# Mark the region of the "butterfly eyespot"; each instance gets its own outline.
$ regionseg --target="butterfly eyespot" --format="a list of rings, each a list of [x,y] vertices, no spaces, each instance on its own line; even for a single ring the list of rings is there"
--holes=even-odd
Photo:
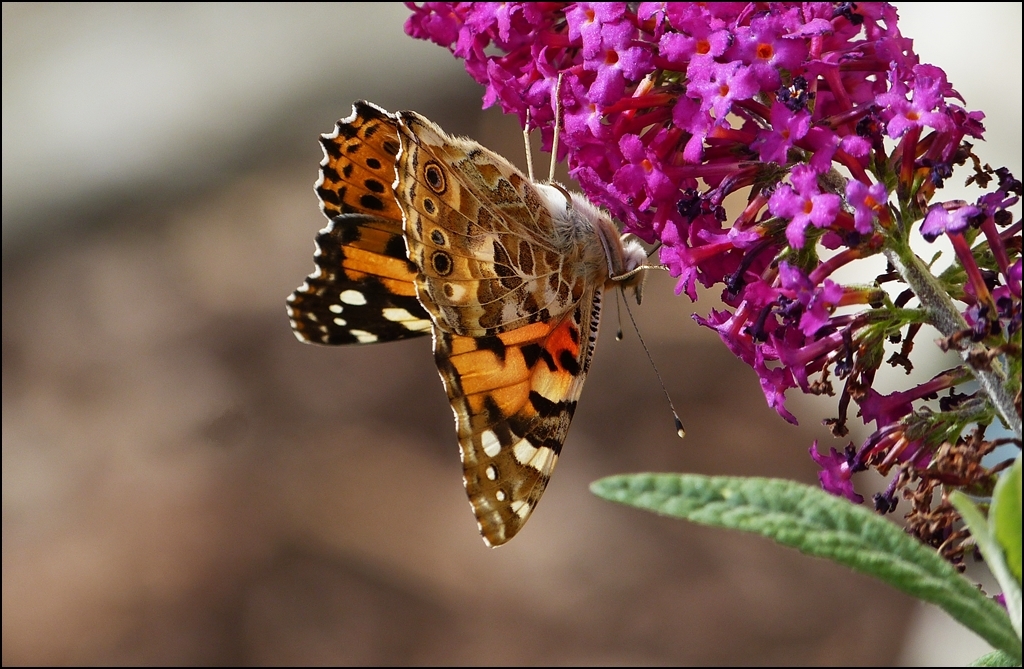
[[[446,276],[452,271],[453,267],[451,256],[447,253],[443,251],[435,251],[431,257],[431,264],[433,268],[439,276]]]
[[[431,240],[435,245],[442,246],[446,244],[446,239],[444,233],[437,229],[434,229],[431,233]],[[430,201],[426,199],[425,204]]]
[[[436,210],[435,205],[433,201],[427,198],[423,199],[423,208],[427,214],[434,214]]]
[[[424,168],[424,176],[428,187],[437,194],[443,194],[447,189],[445,177],[443,171],[438,163],[431,161],[426,164]]]

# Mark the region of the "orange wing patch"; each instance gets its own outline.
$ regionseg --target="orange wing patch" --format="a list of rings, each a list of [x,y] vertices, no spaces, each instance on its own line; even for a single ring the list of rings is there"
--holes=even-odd
[[[315,187],[325,215],[331,219],[340,214],[363,213],[401,223],[402,217],[392,190],[396,175],[396,157],[400,149],[396,117],[365,101],[353,104],[353,114],[337,123],[334,132],[320,137],[325,156],[321,164],[321,176]]]

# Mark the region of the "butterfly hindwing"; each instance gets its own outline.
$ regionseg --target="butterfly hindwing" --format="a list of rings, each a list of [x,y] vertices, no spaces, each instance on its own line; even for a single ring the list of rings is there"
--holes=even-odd
[[[527,521],[543,493],[561,451],[590,364],[600,315],[600,287],[595,288],[559,321],[539,322],[493,336],[469,337],[435,331],[434,348],[435,358],[455,414],[467,493],[485,541],[493,547],[509,541]]]
[[[391,188],[395,178],[395,158],[400,148],[395,117],[367,102],[355,103],[352,116],[338,122],[333,133],[321,137],[324,155],[316,191],[330,223],[316,236],[315,271],[288,299],[288,312],[295,335],[302,341],[326,344],[374,343],[424,335],[430,331],[431,320],[415,295],[416,266],[408,260],[401,216]]]

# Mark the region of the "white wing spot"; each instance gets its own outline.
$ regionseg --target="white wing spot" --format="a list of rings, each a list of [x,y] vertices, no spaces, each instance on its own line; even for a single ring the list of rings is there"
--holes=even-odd
[[[382,309],[382,314],[386,320],[400,323],[406,327],[409,331],[423,331],[431,328],[431,323],[429,320],[416,317],[405,309],[391,307]]]
[[[500,489],[496,491],[495,496],[497,500],[502,502],[506,500],[506,494]]]
[[[334,323],[339,326],[343,326],[347,325],[347,321],[346,320],[339,317],[337,317],[333,319]]]
[[[359,343],[373,343],[378,341],[378,337],[374,334],[363,330],[352,329],[348,332],[356,337]]]
[[[488,479],[492,481],[496,480],[497,476],[497,469],[493,465],[489,465],[485,470],[485,474]]]
[[[388,321],[399,322],[413,320],[416,318],[412,314],[405,309],[401,308],[385,308],[382,310],[382,314]]]
[[[432,325],[430,320],[426,319],[416,319],[402,323],[409,331],[422,331],[431,329]]]
[[[553,468],[557,458],[553,449],[543,446],[537,449],[537,453],[532,457],[528,464],[535,469],[542,473],[549,475]]]
[[[342,305],[337,304],[333,304],[329,306],[329,310],[333,313],[338,314],[342,313],[343,309]]]
[[[493,431],[486,430],[481,433],[481,444],[485,454],[492,458],[498,455],[501,450],[501,444],[497,436]]]
[[[530,464],[532,460],[538,452],[538,449],[534,447],[524,438],[514,445],[513,449],[513,453],[517,461],[521,464],[526,465]]]
[[[352,289],[343,291],[340,295],[340,300],[347,304],[359,306],[364,305],[368,302],[365,297],[361,292]]]
[[[531,508],[529,502],[522,500],[518,500],[511,503],[511,510],[518,515],[521,519],[525,519],[530,514]]]
[[[446,283],[444,287],[445,294],[447,295],[452,302],[461,303],[466,296],[467,291],[465,287],[456,283]]]

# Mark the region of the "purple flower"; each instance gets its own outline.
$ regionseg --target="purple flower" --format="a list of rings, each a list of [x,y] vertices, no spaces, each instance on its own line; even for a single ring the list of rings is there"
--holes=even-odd
[[[760,385],[767,401],[768,406],[773,409],[784,419],[788,422],[795,425],[799,422],[785,407],[785,393],[788,389],[796,387],[792,372],[784,366],[777,366],[769,369],[765,363],[763,347],[757,347],[754,354],[755,360],[753,367],[758,376]]]
[[[783,164],[788,162],[788,151],[796,141],[802,139],[810,131],[811,116],[809,112],[802,109],[794,112],[785,105],[776,101],[772,106],[771,113],[771,125],[767,130],[760,132],[758,138],[754,143],[754,147],[758,148],[760,159],[764,162],[772,162]]]
[[[863,497],[855,491],[851,478],[854,471],[854,461],[851,453],[840,453],[833,447],[828,455],[821,455],[818,451],[818,443],[816,439],[809,450],[812,459],[823,469],[817,474],[823,489],[837,496],[842,496],[857,504],[863,502]]]
[[[731,110],[734,101],[748,99],[759,90],[756,78],[750,68],[738,62],[720,63],[709,60],[691,63],[688,73],[691,79],[686,91],[689,96],[702,101],[701,112],[712,112],[717,123],[724,123],[727,115]]]
[[[887,202],[888,194],[884,186],[881,182],[866,186],[858,180],[851,180],[847,183],[846,192],[847,200],[854,209],[854,223],[856,231],[862,234],[869,234],[873,229],[873,221]]]
[[[971,219],[981,213],[981,208],[969,204],[961,200],[931,205],[921,227],[921,234],[929,241],[933,241],[942,234],[957,234],[963,232],[968,226]]]
[[[838,213],[841,201],[838,195],[821,193],[817,183],[817,173],[807,166],[798,164],[789,176],[793,186],[783,184],[772,196],[768,204],[769,210],[772,214],[789,220],[786,230],[786,236],[790,245],[797,249],[803,248],[805,241],[805,230],[809,224],[822,229],[831,224]]]
[[[691,32],[667,32],[663,34],[659,42],[659,53],[665,62],[682,71],[686,71],[689,61],[696,59],[713,60],[723,54],[732,42],[732,35],[726,30],[712,30],[711,26],[706,24],[694,25]]]
[[[742,26],[736,30],[734,41],[728,55],[750,65],[752,71],[762,90],[773,90],[778,88],[781,82],[780,72],[797,68],[802,63],[808,52],[807,40],[787,38],[787,33],[800,25],[799,8],[793,7],[784,13],[763,15],[752,20],[750,26]]]
[[[879,95],[877,99],[879,104],[883,106],[882,116],[887,122],[887,131],[890,137],[898,138],[904,135],[909,129],[917,127],[930,127],[942,132],[952,129],[952,123],[944,108],[945,104],[944,97],[952,92],[941,69],[928,65],[918,65],[913,68],[914,78],[909,84],[903,81],[895,69],[890,71],[890,81],[892,86],[889,92]]]
[[[779,267],[782,286],[781,294],[803,306],[803,311],[800,317],[799,327],[806,337],[811,337],[828,323],[832,312],[843,296],[843,287],[826,278],[820,287],[814,286],[810,279],[798,269],[783,261]]]

